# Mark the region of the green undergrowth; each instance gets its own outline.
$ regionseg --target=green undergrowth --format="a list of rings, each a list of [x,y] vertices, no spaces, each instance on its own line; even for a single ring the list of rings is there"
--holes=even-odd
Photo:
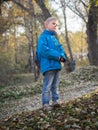
[[[42,85],[41,83],[35,83],[37,84],[32,85],[34,84],[29,84],[24,86],[20,85],[22,86],[10,86],[6,87],[6,89],[1,88],[0,95],[0,104],[4,103],[10,100],[16,100],[20,99],[24,97],[29,97],[33,95],[33,96],[37,94],[41,93]]]
[[[1,88],[0,95],[0,104],[1,104],[10,100],[18,100],[24,97],[29,97],[33,95],[33,96],[37,94],[41,94],[42,90],[42,83],[36,82],[38,83],[33,84],[29,84],[24,86],[9,86],[4,89],[3,87]],[[67,88],[70,84],[65,81],[61,81],[60,84],[59,88],[60,86],[60,88],[65,87]]]
[[[22,74],[24,75],[18,75],[13,78],[14,80],[11,85],[7,86],[0,86],[0,104],[6,103],[7,101],[12,100],[18,100],[23,98],[24,97],[28,97],[33,96],[37,94],[40,94],[42,90],[42,86],[43,84],[42,80],[38,80],[38,82],[34,82],[33,77],[32,79],[32,74],[28,75],[26,74]],[[87,82],[97,82],[98,80],[98,67],[92,66],[86,66],[88,67],[81,68],[77,70],[75,70],[75,71],[68,74],[64,74],[61,76],[61,80],[60,83],[59,88],[69,88],[71,86],[75,87],[75,85]]]
[[[85,66],[87,67],[80,68],[66,75],[62,76],[62,79],[64,79],[68,82],[66,83],[72,84],[76,83],[80,84],[82,82],[87,82],[91,81],[89,82],[98,81],[98,67],[94,66]]]
[[[68,102],[69,103],[64,103],[58,108],[54,108],[52,111],[48,112],[43,111],[43,109],[42,108],[35,111],[29,112],[24,112],[20,114],[17,113],[11,117],[4,120],[0,122],[0,130],[8,130],[6,129],[13,130],[98,130],[98,91],[94,91],[94,92],[84,96],[81,98],[77,98]]]

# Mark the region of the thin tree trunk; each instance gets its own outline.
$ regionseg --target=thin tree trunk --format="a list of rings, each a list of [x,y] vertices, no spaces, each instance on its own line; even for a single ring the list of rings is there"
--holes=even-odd
[[[70,60],[67,56],[67,59],[65,63],[66,72],[68,73],[73,71],[75,66],[74,62],[75,62],[73,59],[72,51],[70,45],[70,43],[68,35],[67,25],[66,14],[66,3],[62,0],[60,0],[62,7],[63,15],[64,19],[65,31],[65,38],[68,49],[70,58]]]

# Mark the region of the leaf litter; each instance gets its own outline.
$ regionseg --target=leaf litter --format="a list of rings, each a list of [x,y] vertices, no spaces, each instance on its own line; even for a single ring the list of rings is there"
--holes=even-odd
[[[98,130],[98,91],[94,91],[94,92],[88,94],[80,98],[78,98],[74,100],[70,100],[70,101],[66,103],[62,103],[61,107],[57,108],[55,108],[51,111],[50,112],[46,112],[41,108],[34,111],[26,112],[24,112],[20,114],[19,113],[15,114],[11,117],[0,122],[0,130],[38,130]]]

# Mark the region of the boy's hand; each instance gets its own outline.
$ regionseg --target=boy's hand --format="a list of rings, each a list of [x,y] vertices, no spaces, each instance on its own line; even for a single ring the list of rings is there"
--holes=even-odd
[[[65,62],[66,61],[63,57],[59,57],[59,61],[61,62]]]

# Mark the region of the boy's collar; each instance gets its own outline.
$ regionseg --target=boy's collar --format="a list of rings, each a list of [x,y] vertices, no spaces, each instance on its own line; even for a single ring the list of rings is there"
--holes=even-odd
[[[57,32],[53,31],[45,29],[44,32],[48,34],[55,35],[56,33]]]

